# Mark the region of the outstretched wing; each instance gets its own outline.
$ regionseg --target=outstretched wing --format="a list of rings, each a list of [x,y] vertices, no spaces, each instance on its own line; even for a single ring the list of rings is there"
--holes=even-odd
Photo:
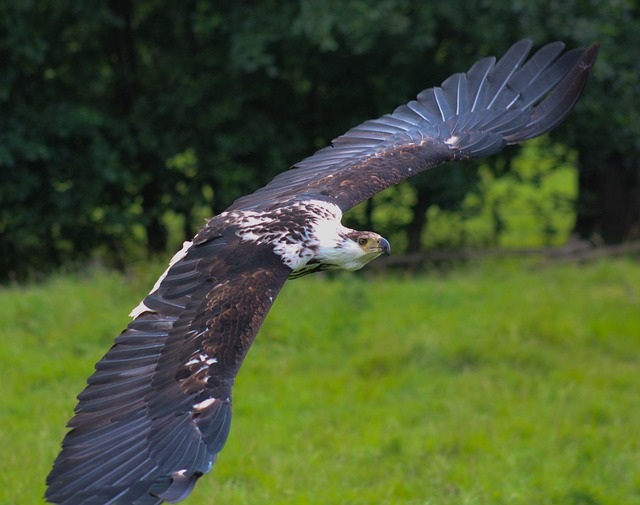
[[[231,390],[238,369],[277,294],[291,272],[268,246],[239,241],[230,227],[218,234],[211,222],[192,243],[186,243],[155,287],[133,314],[135,318],[96,367],[87,387],[79,396],[79,404],[60,453],[48,478],[46,498],[51,502],[68,505],[95,504],[124,504],[147,505],[178,501],[188,495],[199,476],[208,471],[226,441],[231,419]]]
[[[467,73],[452,75],[441,86],[421,91],[417,99],[376,120],[367,121],[335,139],[329,147],[322,149],[273,179],[269,184],[252,194],[239,198],[229,209],[263,210],[299,199],[319,199],[337,204],[343,212],[390,186],[436,165],[458,159],[487,156],[501,150],[504,146],[532,138],[552,129],[566,117],[575,105],[586,83],[588,73],[599,51],[599,45],[569,51],[562,55],[564,44],[557,42],[544,46],[523,64],[532,46],[531,40],[522,40],[512,46],[498,62],[493,57],[479,60]]]
[[[291,272],[269,246],[239,240],[233,223],[222,215],[211,220],[205,229],[176,255],[158,283],[133,314],[134,319],[97,366],[82,393],[62,449],[47,480],[47,500],[64,505],[109,504],[157,505],[164,501],[175,502],[187,496],[198,478],[209,470],[227,438],[231,416],[231,393],[235,376],[275,297]],[[570,51],[560,56],[564,46],[558,42],[544,47],[523,65],[532,45],[528,40],[515,44],[497,63],[493,57],[479,61],[465,74],[453,75],[438,88],[424,90],[416,100],[377,120],[366,121],[253,194],[237,200],[230,209],[266,210],[299,200],[316,199],[335,203],[344,211],[393,184],[445,161],[493,154],[506,145],[534,137],[554,127],[570,112],[580,95],[598,51],[598,46]]]

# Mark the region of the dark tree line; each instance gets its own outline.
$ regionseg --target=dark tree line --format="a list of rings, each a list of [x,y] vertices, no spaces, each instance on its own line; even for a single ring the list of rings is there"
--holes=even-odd
[[[254,189],[358,122],[386,113],[427,85],[435,84],[486,54],[500,54],[514,41],[528,36],[539,45],[558,38],[575,47],[600,40],[603,49],[582,104],[553,138],[579,150],[580,192],[576,232],[585,238],[616,242],[640,235],[640,26],[635,2],[533,1],[528,2],[403,0],[364,0],[227,2],[144,0],[111,0],[104,2],[13,0],[0,4],[0,278],[11,278],[90,258],[97,251],[120,262],[137,229],[150,254],[164,251],[167,245],[166,212],[170,210],[180,217],[186,237],[201,224],[199,208],[219,213],[238,196]],[[407,231],[409,248],[418,249],[429,205],[455,210],[477,182],[474,169],[456,165],[431,176],[412,180],[416,197]],[[510,150],[495,169],[508,171]]]

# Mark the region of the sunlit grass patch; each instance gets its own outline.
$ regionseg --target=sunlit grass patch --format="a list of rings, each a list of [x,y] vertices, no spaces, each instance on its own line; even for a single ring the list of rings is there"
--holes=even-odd
[[[203,478],[186,504],[483,504],[631,505],[640,501],[640,404],[637,400],[640,354],[640,267],[630,259],[535,270],[529,261],[487,261],[440,274],[408,278],[355,276],[313,276],[286,284],[245,363],[236,384],[231,435],[211,474]],[[75,401],[94,365],[128,321],[127,314],[145,293],[163,266],[153,266],[151,273],[126,277],[101,271],[53,279],[41,285],[0,289],[0,365],[2,369],[0,428],[0,503],[42,504],[44,479],[57,452]]]

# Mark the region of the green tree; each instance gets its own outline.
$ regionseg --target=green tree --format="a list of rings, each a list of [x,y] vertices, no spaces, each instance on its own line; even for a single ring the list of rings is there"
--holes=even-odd
[[[599,234],[610,242],[630,236],[638,229],[638,84],[640,53],[637,7],[632,1],[584,2],[470,0],[461,3],[411,0],[361,0],[225,2],[142,0],[113,0],[93,5],[75,0],[12,2],[0,4],[0,57],[5,65],[0,81],[0,277],[19,276],[91,257],[98,249],[120,263],[131,241],[145,238],[150,254],[166,249],[166,211],[179,215],[186,237],[194,231],[203,208],[215,213],[357,123],[385,113],[485,55],[500,54],[517,39],[530,36],[538,45],[560,38],[572,46],[601,41],[604,47],[582,104],[553,137],[580,151],[581,191],[577,230],[587,238]],[[479,182],[475,170],[467,165],[410,181],[414,193],[413,218],[406,222],[410,248],[419,249],[429,206],[455,210]],[[509,160],[518,150],[510,149],[493,164],[497,173],[509,171]],[[374,215],[370,206],[364,220]]]

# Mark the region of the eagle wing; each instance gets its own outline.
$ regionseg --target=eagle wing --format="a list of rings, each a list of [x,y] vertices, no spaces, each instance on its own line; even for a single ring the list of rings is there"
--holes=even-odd
[[[504,147],[545,133],[562,121],[574,107],[587,81],[588,73],[598,54],[599,46],[593,45],[585,49],[575,49],[562,54],[565,45],[559,41],[542,47],[525,63],[532,46],[531,40],[523,40],[513,45],[498,62],[492,56],[476,62],[469,71],[449,77],[440,86],[422,91],[415,100],[378,119],[367,121],[332,141],[332,145],[297,163],[292,169],[278,175],[266,186],[235,201],[229,209],[264,210],[296,200],[307,199],[323,200],[337,204],[343,212],[394,184],[444,162],[494,154]]]
[[[209,470],[227,438],[231,416],[231,393],[235,376],[272,303],[291,271],[269,245],[240,238],[233,211],[213,218],[202,231],[177,254],[152,291],[132,314],[134,318],[100,362],[81,395],[61,451],[47,480],[47,500],[64,505],[109,504],[157,505],[164,501],[175,502],[187,496],[198,478]],[[467,73],[454,75],[435,88],[425,90],[413,101],[380,118],[361,124],[251,195],[239,199],[227,210],[268,210],[302,200],[316,199],[334,203],[344,211],[389,186],[445,161],[490,155],[505,146],[546,132],[565,118],[578,100],[598,51],[598,46],[563,53],[562,43],[547,44],[523,64],[532,46],[529,40],[514,45],[497,63],[492,57],[478,61]]]
[[[181,500],[189,493],[199,476],[209,471],[226,440],[231,420],[231,389],[238,369],[269,309],[291,271],[269,247],[240,241],[227,224],[216,234],[216,222],[211,222],[192,243],[186,243],[155,287],[134,312],[134,318],[96,367],[87,387],[78,397],[79,402],[61,451],[48,478],[47,500],[66,505],[93,504],[121,504],[149,505]]]

